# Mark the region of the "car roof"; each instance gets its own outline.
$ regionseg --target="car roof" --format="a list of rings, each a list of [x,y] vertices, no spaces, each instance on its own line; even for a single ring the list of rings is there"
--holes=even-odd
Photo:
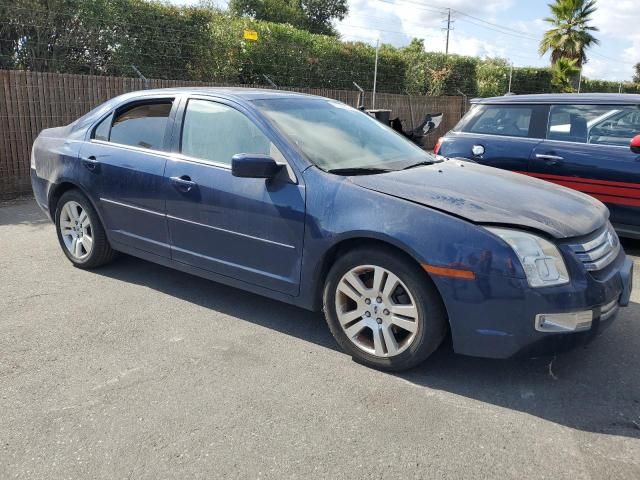
[[[481,98],[472,99],[470,103],[477,104],[600,104],[609,105],[634,104],[632,105],[640,104],[640,94],[593,93],[582,93],[578,94],[541,94],[519,95],[507,95],[499,97]]]
[[[302,93],[279,90],[254,88],[232,87],[178,87],[176,88],[169,88],[142,90],[128,93],[123,96],[130,98],[142,97],[152,95],[181,95],[186,94],[209,95],[223,98],[248,101],[249,100],[281,98],[298,98],[302,97],[313,98],[326,98]]]

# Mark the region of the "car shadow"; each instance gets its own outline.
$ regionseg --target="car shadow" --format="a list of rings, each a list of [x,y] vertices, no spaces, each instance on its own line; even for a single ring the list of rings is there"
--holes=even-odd
[[[637,340],[640,336],[640,323],[633,320],[640,318],[640,304],[632,303],[615,323],[594,342],[558,357],[523,360],[493,360],[456,355],[447,341],[425,364],[400,374],[390,374],[419,386],[451,393],[482,402],[526,413],[565,426],[585,431],[640,438],[640,351]],[[122,256],[118,261],[93,272],[121,281],[143,285],[171,296],[334,350],[338,350],[321,314],[308,311],[128,256]]]

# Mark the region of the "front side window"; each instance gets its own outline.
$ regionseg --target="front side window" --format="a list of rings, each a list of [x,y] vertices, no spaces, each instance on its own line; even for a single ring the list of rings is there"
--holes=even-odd
[[[188,101],[183,125],[181,145],[181,153],[187,156],[226,165],[231,165],[233,155],[244,153],[249,153],[269,155],[277,161],[282,162],[283,157],[275,146],[249,118],[235,109],[225,105],[205,100],[192,99]]]
[[[109,137],[110,142],[144,148],[158,150],[162,150],[167,123],[172,104],[169,100],[163,102],[139,104],[118,113],[113,122]]]
[[[457,129],[463,132],[479,134],[487,134],[505,136],[528,137],[534,110],[533,106],[489,105],[476,105],[467,115],[464,120]]]
[[[638,106],[628,105],[623,106],[607,105],[553,105],[550,109],[547,138],[551,140],[606,145],[628,146],[631,138],[640,133],[640,110]]]
[[[346,169],[365,169],[370,168],[396,170],[418,162],[433,162],[435,158],[367,114],[337,101],[303,97],[257,100],[253,102],[283,134],[287,136],[312,163],[327,171]]]

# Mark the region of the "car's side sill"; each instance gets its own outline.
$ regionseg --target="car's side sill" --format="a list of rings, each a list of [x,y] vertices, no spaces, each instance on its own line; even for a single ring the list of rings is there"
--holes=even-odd
[[[216,282],[243,290],[276,300],[308,309],[311,308],[300,302],[301,298],[288,295],[272,290],[219,274],[183,263],[126,245],[112,240],[111,243],[114,250],[174,269]]]

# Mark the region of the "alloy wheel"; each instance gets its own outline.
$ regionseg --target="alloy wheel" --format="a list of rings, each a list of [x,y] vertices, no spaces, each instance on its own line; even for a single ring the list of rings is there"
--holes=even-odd
[[[336,288],[335,304],[338,321],[349,340],[360,349],[370,354],[380,357],[390,357],[398,355],[407,349],[414,340],[419,327],[420,319],[414,296],[406,285],[392,272],[382,267],[373,265],[361,265],[353,268],[343,275]]]
[[[72,201],[68,201],[62,207],[59,219],[59,227],[64,244],[70,254],[77,260],[82,260],[90,255],[93,247],[93,229],[87,211],[78,202]]]

